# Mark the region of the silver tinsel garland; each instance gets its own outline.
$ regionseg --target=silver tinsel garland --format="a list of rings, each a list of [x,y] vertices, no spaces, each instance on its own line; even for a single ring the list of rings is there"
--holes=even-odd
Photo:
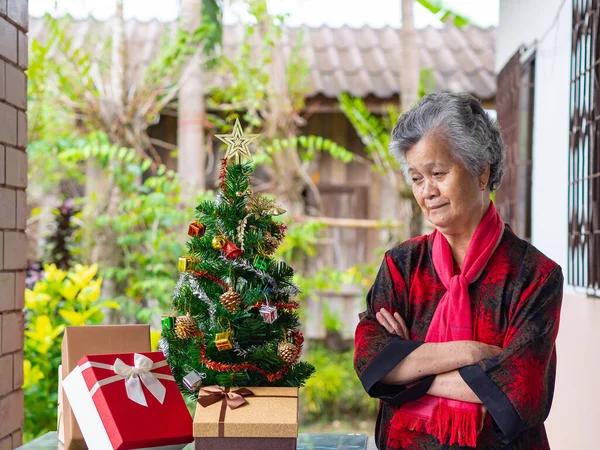
[[[232,261],[227,259],[222,254],[218,257],[223,261],[234,266],[234,267],[243,269],[251,272],[263,279],[269,284],[271,288],[274,293],[280,293],[285,294],[291,296],[296,296],[300,293],[300,289],[292,283],[288,283],[283,287],[279,287],[276,281],[266,272],[262,270],[256,268],[244,261],[240,262],[237,260]]]
[[[164,338],[160,338],[159,341],[158,346],[158,350],[162,352],[166,359],[169,355],[169,346],[168,341]]]
[[[213,330],[217,326],[216,316],[216,305],[201,288],[198,282],[191,273],[182,273],[174,289],[173,298],[178,298],[181,294],[181,290],[185,282],[187,282],[191,289],[194,296],[199,300],[207,304],[210,318],[210,325]]]
[[[237,341],[233,341],[233,350],[236,355],[241,357],[245,359],[247,358],[250,352],[253,352],[261,348],[261,346],[251,346],[245,349],[242,349],[240,345]]]

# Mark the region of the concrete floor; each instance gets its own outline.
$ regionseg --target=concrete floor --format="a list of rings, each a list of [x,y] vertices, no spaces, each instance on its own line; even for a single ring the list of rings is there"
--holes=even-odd
[[[563,301],[560,327],[557,342],[558,367],[554,400],[546,425],[552,450],[600,450],[600,300],[573,294],[565,294]]]

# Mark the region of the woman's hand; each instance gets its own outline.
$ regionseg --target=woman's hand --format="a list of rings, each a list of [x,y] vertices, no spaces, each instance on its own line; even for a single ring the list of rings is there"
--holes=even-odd
[[[403,339],[410,340],[410,335],[408,329],[402,317],[397,312],[391,313],[386,310],[387,309],[382,308],[379,312],[376,313],[376,318],[381,325],[391,334],[396,334]]]

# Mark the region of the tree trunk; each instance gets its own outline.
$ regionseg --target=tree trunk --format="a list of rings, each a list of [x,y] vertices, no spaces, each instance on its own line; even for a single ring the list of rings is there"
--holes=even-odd
[[[197,189],[204,189],[206,185],[206,154],[204,142],[204,131],[203,126],[205,114],[204,101],[204,92],[202,76],[202,65],[196,58],[192,58],[191,65],[185,70],[189,71],[181,82],[178,105],[178,119],[177,142],[179,152],[177,169],[183,184],[182,197],[184,201],[188,200]],[[181,0],[181,27],[192,34],[200,26],[202,17],[202,0]]]
[[[111,72],[112,106],[114,110],[114,115],[119,118],[120,123],[126,123],[127,97],[127,43],[125,37],[124,0],[116,0],[116,13],[113,25],[112,57]],[[90,220],[95,220],[96,209],[93,205],[98,205],[112,217],[116,217],[120,197],[120,193],[113,183],[112,178],[97,166],[97,161],[88,161],[87,173],[88,179],[86,185],[88,192],[95,193],[96,200],[89,198]],[[90,240],[95,243],[94,253],[98,262],[107,267],[123,267],[123,253],[117,242],[115,232],[108,227],[99,237],[89,236]],[[123,289],[115,279],[107,278],[103,281],[102,294],[106,298],[115,299]],[[120,312],[111,309],[106,319],[112,323],[120,323],[121,319]],[[114,142],[119,145],[127,145],[122,142]]]
[[[288,139],[295,137],[296,133],[295,125],[292,120],[293,110],[289,94],[285,61],[283,51],[283,41],[286,35],[282,34],[281,38],[277,39],[271,49],[271,61],[268,68],[270,79],[268,97],[268,110],[265,116],[263,135],[267,140],[275,138]],[[278,200],[291,216],[304,215],[304,202],[301,192],[302,181],[299,172],[301,168],[301,162],[297,153],[289,149],[284,149],[272,155],[273,162],[272,175],[277,181],[278,191]],[[265,36],[268,30],[270,18],[268,14],[258,28],[262,41],[266,41]]]
[[[113,26],[113,40],[112,53],[111,76],[113,95],[113,99],[115,110],[122,123],[126,120],[124,116],[126,103],[127,89],[126,75],[127,71],[127,47],[125,39],[124,6],[124,0],[117,0],[116,9],[116,14]]]
[[[414,16],[413,12],[414,0],[402,0],[402,26],[400,31],[402,56],[401,54],[402,68],[400,74],[401,109],[405,110],[414,104],[418,99],[420,68],[420,64],[417,43],[417,36],[414,24]]]
[[[409,108],[417,102],[418,98],[420,71],[420,64],[418,51],[416,30],[414,24],[414,16],[413,12],[414,0],[401,0],[402,16],[402,26],[400,31],[402,55],[401,53],[402,68],[400,75],[400,106],[401,110],[405,110]],[[411,197],[411,210],[412,212],[409,225],[410,237],[418,236],[422,234],[423,219],[421,210],[415,199]]]

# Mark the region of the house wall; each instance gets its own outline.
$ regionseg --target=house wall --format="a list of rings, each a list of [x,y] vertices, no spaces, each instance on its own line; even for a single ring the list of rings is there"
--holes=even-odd
[[[501,0],[500,5],[499,25],[497,34],[496,73],[500,70],[521,45],[530,46],[545,34],[545,39],[536,45],[533,148],[532,217],[532,244],[566,269],[567,259],[567,215],[569,127],[569,111],[571,36],[571,2],[559,0]]]
[[[570,68],[571,42],[572,2],[559,0],[501,0],[497,38],[496,71],[500,70],[521,45],[532,45],[537,39],[536,56],[533,145],[532,230],[532,243],[562,266],[565,277],[568,253],[567,228],[568,208],[567,204],[568,182]],[[551,448],[555,450],[592,449],[600,448],[600,430],[597,426],[600,410],[597,400],[600,396],[597,375],[600,369],[600,356],[597,350],[597,343],[600,339],[598,324],[600,323],[600,300],[578,295],[571,286],[566,285],[557,344],[558,366],[553,406],[546,423]]]
[[[26,260],[26,238],[25,234],[26,214],[27,156],[25,151],[27,139],[27,125],[25,112],[27,104],[26,77],[24,71],[27,66],[27,54],[28,0],[0,0],[0,450],[14,449],[22,444],[23,410],[23,353],[24,321],[23,316]]]
[[[312,176],[321,192],[322,206],[321,215],[334,218],[369,219],[399,219],[394,193],[385,192],[390,196],[385,203],[382,199],[385,188],[384,179],[371,170],[369,166],[356,162],[347,163],[333,158],[326,152],[319,152]],[[375,250],[382,245],[380,230],[331,226],[327,232],[327,238],[320,246],[312,267],[316,268],[327,267],[343,270],[355,265],[373,262],[379,263]],[[340,292],[319,292],[319,299],[310,299],[308,303],[305,334],[308,339],[321,339],[327,336],[323,316],[325,306],[338,317],[343,325],[342,334],[346,339],[352,338],[358,322],[359,313],[364,310],[365,293],[363,287],[355,285],[340,286]],[[364,146],[350,123],[342,112],[318,112],[308,119],[306,127],[302,128],[301,133],[305,135],[315,135],[330,139],[357,155],[365,156]]]

